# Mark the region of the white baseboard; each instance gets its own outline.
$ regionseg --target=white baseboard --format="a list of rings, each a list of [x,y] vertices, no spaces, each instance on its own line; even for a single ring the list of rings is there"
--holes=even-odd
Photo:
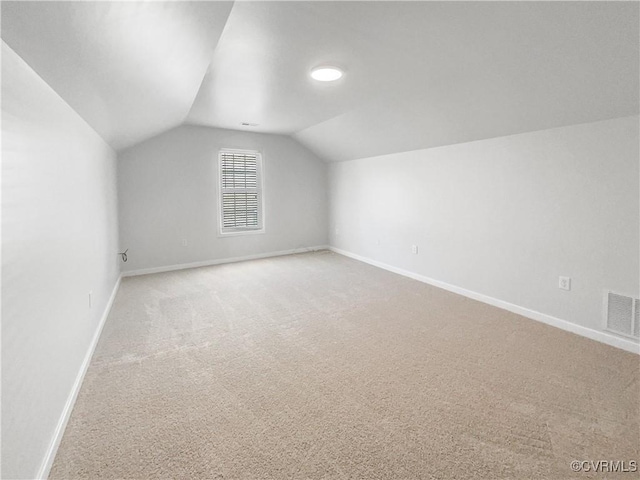
[[[37,478],[46,480],[49,474],[61,441],[88,368],[97,345],[102,331],[111,309],[120,285],[122,276],[119,276],[117,280],[94,335],[67,400],[44,459],[38,472]]]
[[[319,245],[321,246],[303,247],[295,249],[272,252],[236,257],[181,264],[141,269],[122,272],[122,276],[126,277],[165,272],[193,268],[239,262],[243,261],[274,257],[329,249],[329,245]]]
[[[443,289],[520,315],[606,344],[636,354],[640,354],[640,344],[630,339],[619,337],[609,333],[589,328],[539,312],[482,294],[437,280],[365,257],[331,246],[329,246],[329,250],[354,259]]]

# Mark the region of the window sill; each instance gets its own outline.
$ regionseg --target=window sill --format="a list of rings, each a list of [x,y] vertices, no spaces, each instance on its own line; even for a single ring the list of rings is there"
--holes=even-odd
[[[219,232],[218,234],[218,238],[247,235],[263,234],[265,233],[265,229],[263,228],[259,230],[243,230],[223,232]]]

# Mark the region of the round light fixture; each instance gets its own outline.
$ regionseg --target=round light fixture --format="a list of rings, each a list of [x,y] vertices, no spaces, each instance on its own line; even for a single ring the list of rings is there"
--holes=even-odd
[[[339,67],[327,65],[324,65],[313,68],[311,72],[311,77],[318,81],[327,82],[334,81],[340,79],[343,75],[343,71]]]

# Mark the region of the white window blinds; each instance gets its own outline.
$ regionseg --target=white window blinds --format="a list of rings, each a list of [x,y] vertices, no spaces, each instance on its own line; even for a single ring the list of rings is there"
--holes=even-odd
[[[261,158],[259,152],[225,151],[219,153],[220,169],[221,213],[221,233],[262,230],[262,215]]]

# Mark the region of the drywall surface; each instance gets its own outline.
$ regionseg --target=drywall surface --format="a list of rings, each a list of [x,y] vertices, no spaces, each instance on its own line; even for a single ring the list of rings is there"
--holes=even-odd
[[[120,248],[129,250],[127,263],[123,265],[123,271],[127,271],[255,255],[265,253],[307,248],[327,243],[328,222],[326,176],[328,166],[294,140],[285,136],[251,133],[194,126],[181,126],[120,153],[118,172],[120,235]],[[219,236],[218,152],[222,148],[234,148],[259,151],[263,154],[264,233],[232,236]]]
[[[57,426],[119,274],[117,251],[117,223],[116,154],[32,69],[3,42],[2,47],[2,478],[35,478],[42,464]],[[89,291],[93,291],[91,308],[89,304]]]
[[[603,289],[609,289],[629,295],[639,295],[639,159],[638,116],[633,116],[469,143],[337,163],[329,166],[331,243],[334,247],[443,282],[597,330],[603,330]],[[558,276],[572,277],[572,291],[559,290]],[[418,254],[412,254],[412,245],[418,246]]]

